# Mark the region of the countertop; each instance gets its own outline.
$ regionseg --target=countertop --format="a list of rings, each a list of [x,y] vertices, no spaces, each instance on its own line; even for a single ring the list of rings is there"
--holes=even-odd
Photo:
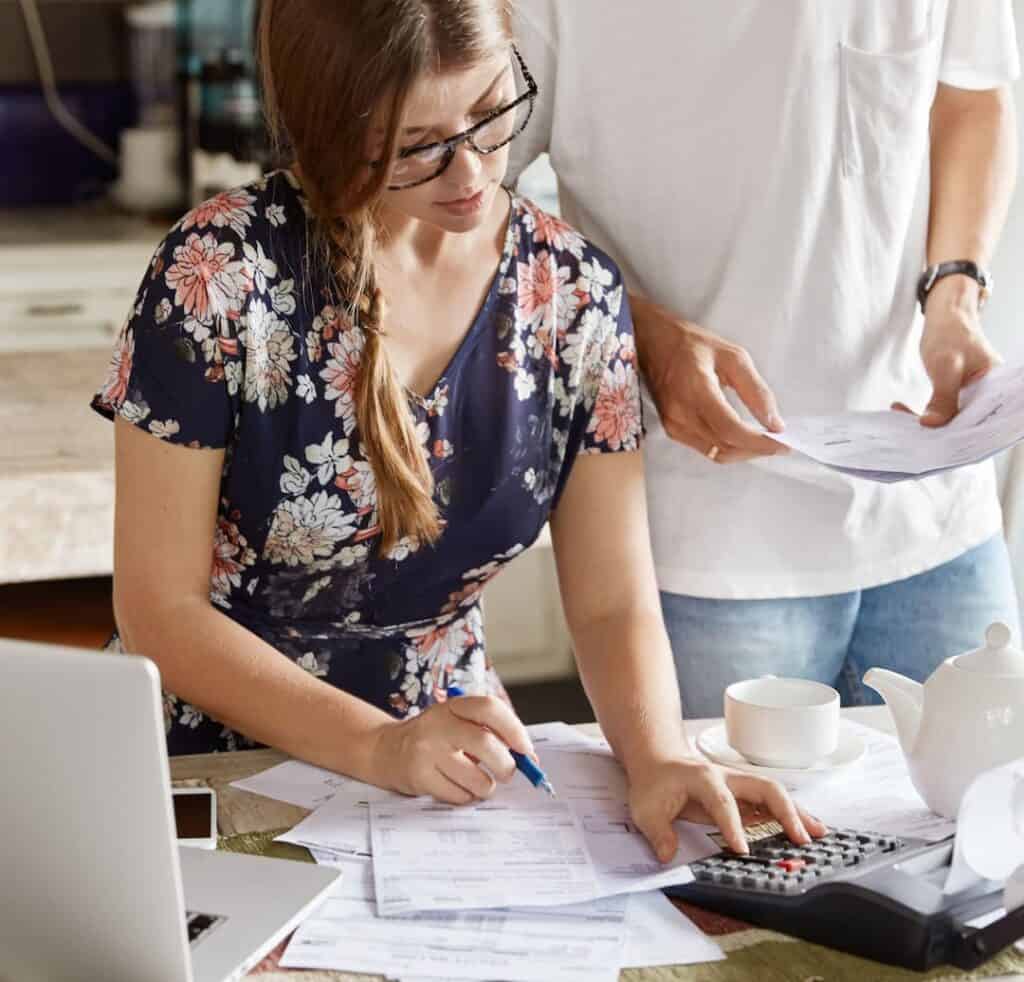
[[[4,435],[0,445],[0,512],[5,516],[0,526],[0,584],[104,574],[111,573],[114,489],[113,458],[113,427],[89,408],[89,399],[104,379],[111,351],[104,347],[38,352],[0,353],[0,412]]]

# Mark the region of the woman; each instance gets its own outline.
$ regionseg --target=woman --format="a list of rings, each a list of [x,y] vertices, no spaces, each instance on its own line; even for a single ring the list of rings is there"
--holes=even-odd
[[[479,594],[487,580],[534,539],[550,518],[563,596],[582,677],[604,732],[629,775],[634,820],[664,861],[677,848],[671,822],[677,815],[718,824],[732,847],[745,848],[737,799],[769,809],[797,842],[824,829],[797,809],[778,785],[701,763],[686,738],[649,555],[639,442],[641,426],[631,322],[622,284],[611,261],[572,230],[501,187],[509,143],[527,124],[536,88],[511,43],[506,2],[263,0],[258,45],[268,112],[293,167],[207,202],[185,216],[157,252],[94,407],[116,421],[117,478],[115,608],[122,647],[153,657],[163,673],[170,752],[230,749],[254,740],[377,785],[457,803],[485,797],[514,773],[508,749],[533,750],[485,656]],[[470,694],[446,703],[450,683]]]

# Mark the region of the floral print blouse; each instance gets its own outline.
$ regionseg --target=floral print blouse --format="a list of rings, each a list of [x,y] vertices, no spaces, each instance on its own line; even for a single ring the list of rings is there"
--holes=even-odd
[[[312,674],[402,718],[418,713],[455,683],[468,693],[504,693],[485,652],[481,593],[486,582],[536,538],[559,499],[577,454],[637,450],[642,430],[635,348],[628,304],[620,275],[609,259],[568,226],[514,195],[502,257],[483,305],[441,377],[427,397],[408,397],[434,477],[444,534],[430,547],[404,541],[386,555],[379,552],[374,474],[362,450],[353,393],[365,336],[331,297],[327,277],[307,250],[312,221],[300,187],[290,171],[277,171],[253,184],[221,194],[185,214],[156,251],[92,407],[110,419],[117,415],[161,439],[195,448],[225,448],[209,594],[215,606]],[[164,695],[169,752],[207,752],[253,745],[170,692]]]

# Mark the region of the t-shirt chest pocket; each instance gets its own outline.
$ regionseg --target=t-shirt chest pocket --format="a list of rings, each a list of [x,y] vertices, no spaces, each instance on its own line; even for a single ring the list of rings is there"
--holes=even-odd
[[[890,177],[918,174],[928,135],[930,107],[935,94],[941,39],[940,35],[908,50],[889,52],[868,51],[840,42],[840,120],[843,175],[852,178]]]

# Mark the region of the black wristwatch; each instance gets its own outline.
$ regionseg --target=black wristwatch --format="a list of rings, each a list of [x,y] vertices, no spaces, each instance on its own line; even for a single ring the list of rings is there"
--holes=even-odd
[[[957,274],[969,276],[979,284],[979,310],[993,291],[993,277],[991,272],[968,260],[957,260],[938,263],[927,267],[919,278],[917,288],[917,298],[923,314],[929,292],[937,281],[946,276]]]

